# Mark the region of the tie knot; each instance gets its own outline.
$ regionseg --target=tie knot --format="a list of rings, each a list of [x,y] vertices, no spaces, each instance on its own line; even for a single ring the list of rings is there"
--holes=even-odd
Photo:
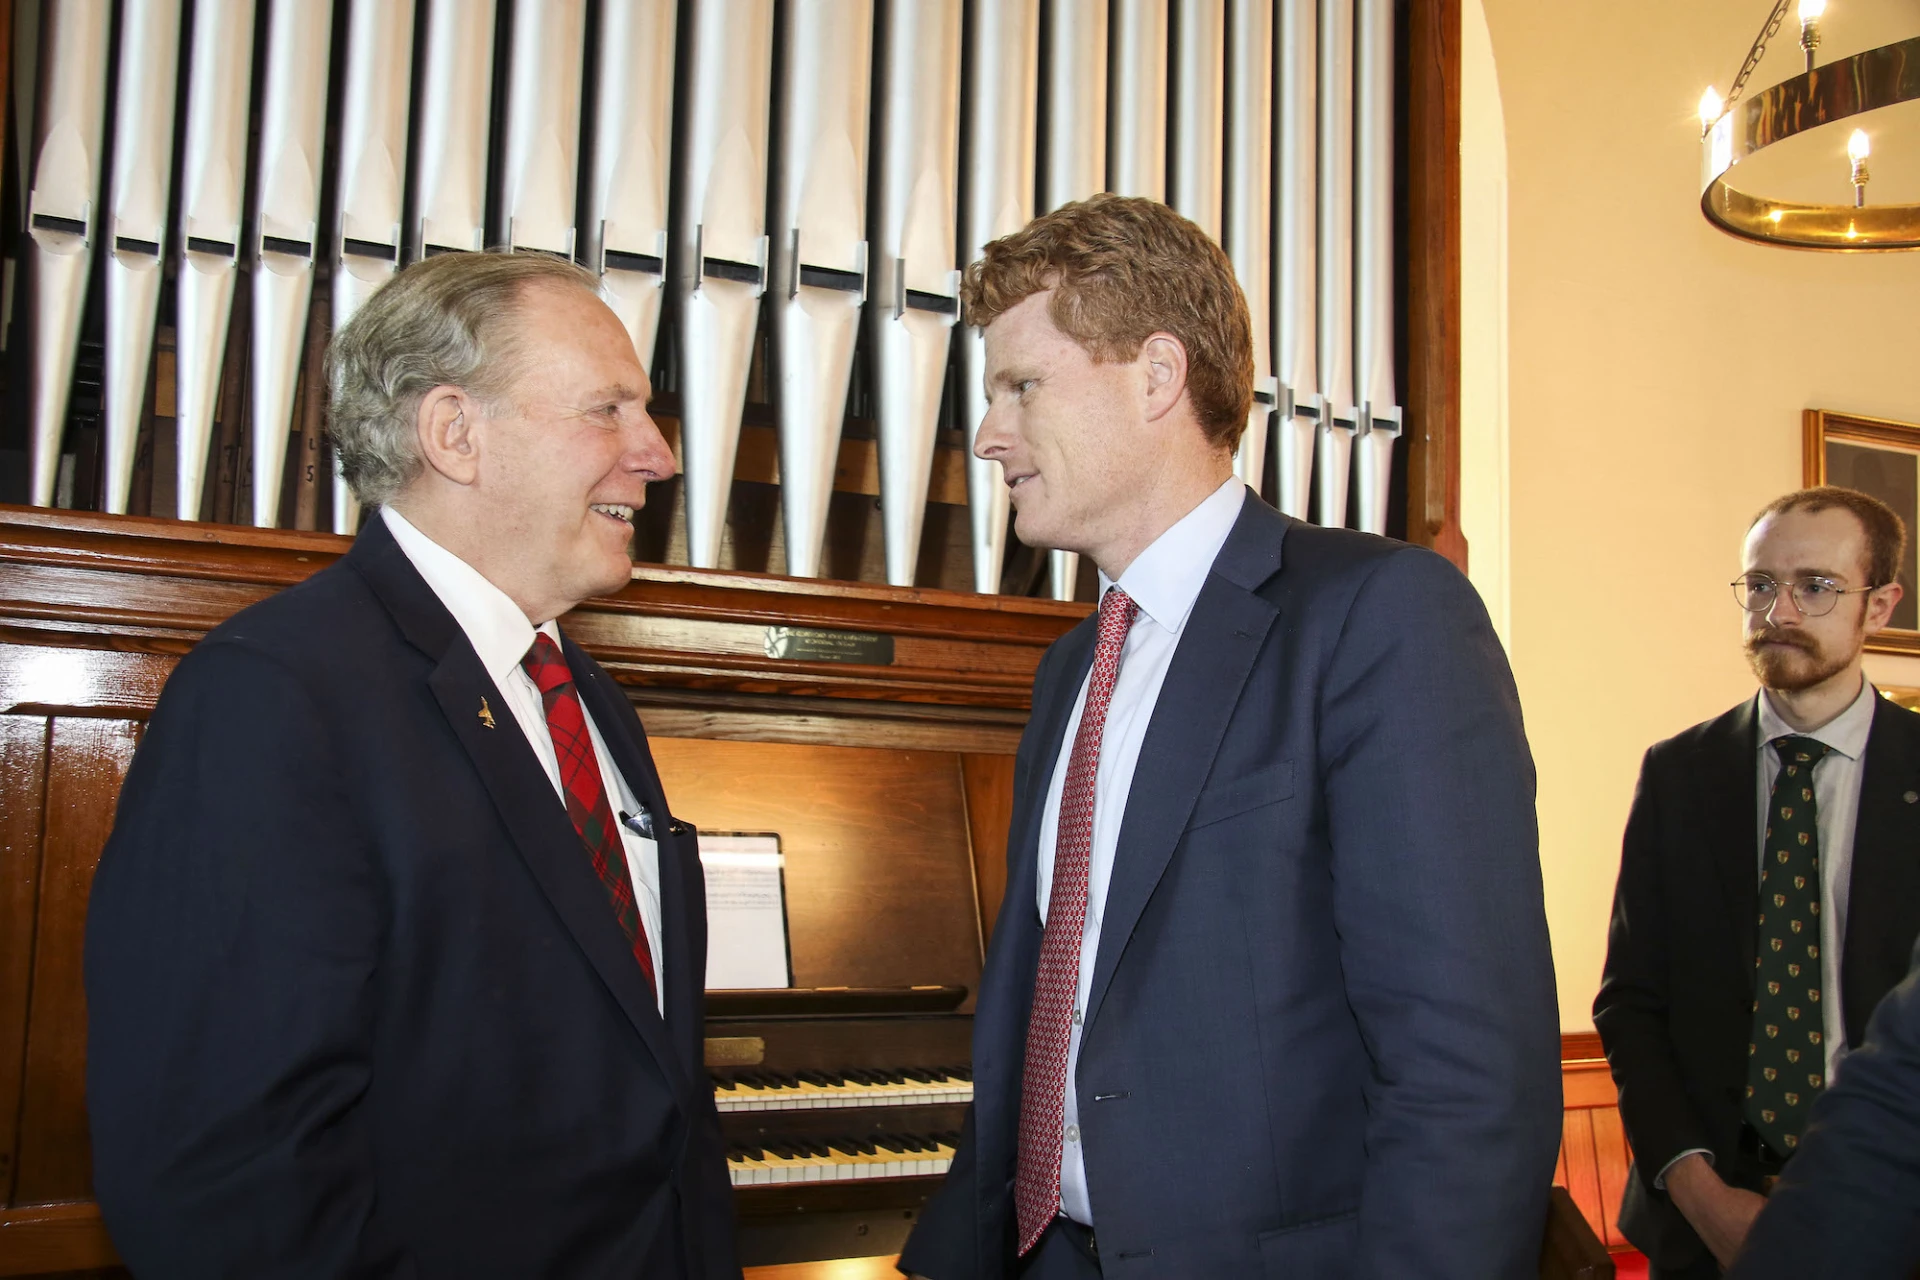
[[[1108,588],[1101,600],[1098,613],[1098,640],[1105,643],[1124,638],[1130,629],[1138,613],[1138,606],[1122,589],[1116,585]]]
[[[1828,745],[1812,738],[1796,735],[1786,735],[1772,740],[1771,744],[1775,749],[1782,764],[1804,765],[1810,769],[1832,750]]]
[[[520,663],[543,695],[572,683],[571,672],[558,645],[546,634],[537,632],[533,643]]]

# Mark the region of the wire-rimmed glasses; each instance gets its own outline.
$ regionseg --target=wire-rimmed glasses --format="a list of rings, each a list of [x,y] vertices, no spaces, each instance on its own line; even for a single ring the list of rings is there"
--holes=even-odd
[[[1742,575],[1731,582],[1736,600],[1746,612],[1765,614],[1774,607],[1779,597],[1779,587],[1786,585],[1796,608],[1805,617],[1820,617],[1831,613],[1844,595],[1875,591],[1873,586],[1845,588],[1831,578],[1810,575],[1782,583],[1768,574],[1755,572]]]

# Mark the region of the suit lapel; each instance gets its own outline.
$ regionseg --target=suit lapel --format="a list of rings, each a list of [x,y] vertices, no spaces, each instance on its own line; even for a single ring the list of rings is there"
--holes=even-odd
[[[1254,497],[1249,497],[1199,594],[1174,653],[1138,756],[1109,884],[1085,1019],[1092,1024],[1142,912],[1165,872],[1209,772],[1246,683],[1279,611],[1255,590],[1278,570],[1285,520]]]
[[[1877,953],[1886,950],[1903,957],[1916,915],[1911,904],[1920,899],[1920,804],[1906,798],[1920,790],[1920,717],[1878,697],[1861,780],[1849,885],[1849,910],[1842,950],[1842,992],[1848,1042],[1857,1045],[1884,983],[1899,974],[1897,966],[1881,966]]]
[[[1097,633],[1097,619],[1091,616],[1059,640],[1054,675],[1043,688],[1036,687],[1036,698],[1028,732],[1035,735],[1032,771],[1017,792],[1018,807],[1013,819],[1012,846],[1019,856],[1011,871],[1006,900],[1038,924],[1037,849],[1052,779],[1059,765],[1067,725],[1091,666]],[[1008,921],[1004,910],[1000,921]]]
[[[377,517],[368,520],[348,559],[380,598],[409,642],[438,663],[427,682],[451,729],[474,764],[517,851],[575,941],[657,1060],[677,1095],[684,1097],[687,1086],[644,976],[627,945],[586,852],[548,778],[464,633]],[[491,727],[481,718],[482,698],[493,708]]]
[[[1759,901],[1758,765],[1759,733],[1756,697],[1724,716],[1704,751],[1702,796],[1706,799],[1704,832],[1720,887],[1719,899],[1727,905],[1728,924],[1738,948],[1739,978],[1743,991],[1752,992],[1757,946],[1756,921]]]
[[[704,989],[704,953],[696,958],[688,925],[705,918],[696,840],[677,838],[672,832],[674,822],[635,711],[609,675],[563,635],[563,648],[584,703],[611,755],[613,765],[656,820],[662,936],[659,940],[667,975],[667,1025],[685,1062],[698,1061],[695,1051],[703,1030],[689,1013]],[[676,1089],[686,1081],[675,1079]]]

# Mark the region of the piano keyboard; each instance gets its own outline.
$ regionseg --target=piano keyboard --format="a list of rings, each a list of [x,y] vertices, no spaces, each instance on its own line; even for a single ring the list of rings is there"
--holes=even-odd
[[[947,1172],[960,1136],[956,1131],[934,1135],[882,1134],[866,1139],[842,1138],[811,1139],[802,1137],[787,1138],[758,1147],[734,1145],[729,1148],[728,1163],[732,1186],[750,1186],[937,1175]]]
[[[720,1112],[804,1110],[831,1108],[967,1104],[973,1099],[970,1069],[949,1067],[922,1069],[868,1069],[837,1072],[802,1071],[791,1073],[748,1071],[713,1076],[715,1103]]]

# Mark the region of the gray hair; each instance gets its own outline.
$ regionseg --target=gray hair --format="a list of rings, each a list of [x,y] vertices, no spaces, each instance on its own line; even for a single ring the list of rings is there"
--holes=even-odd
[[[381,287],[331,339],[325,357],[329,428],[343,476],[361,502],[369,506],[388,503],[418,475],[423,464],[417,448],[415,420],[422,397],[436,386],[456,385],[489,405],[502,404],[520,373],[517,320],[522,289],[539,282],[576,286],[598,297],[599,283],[586,269],[545,253],[445,252],[407,266]]]

